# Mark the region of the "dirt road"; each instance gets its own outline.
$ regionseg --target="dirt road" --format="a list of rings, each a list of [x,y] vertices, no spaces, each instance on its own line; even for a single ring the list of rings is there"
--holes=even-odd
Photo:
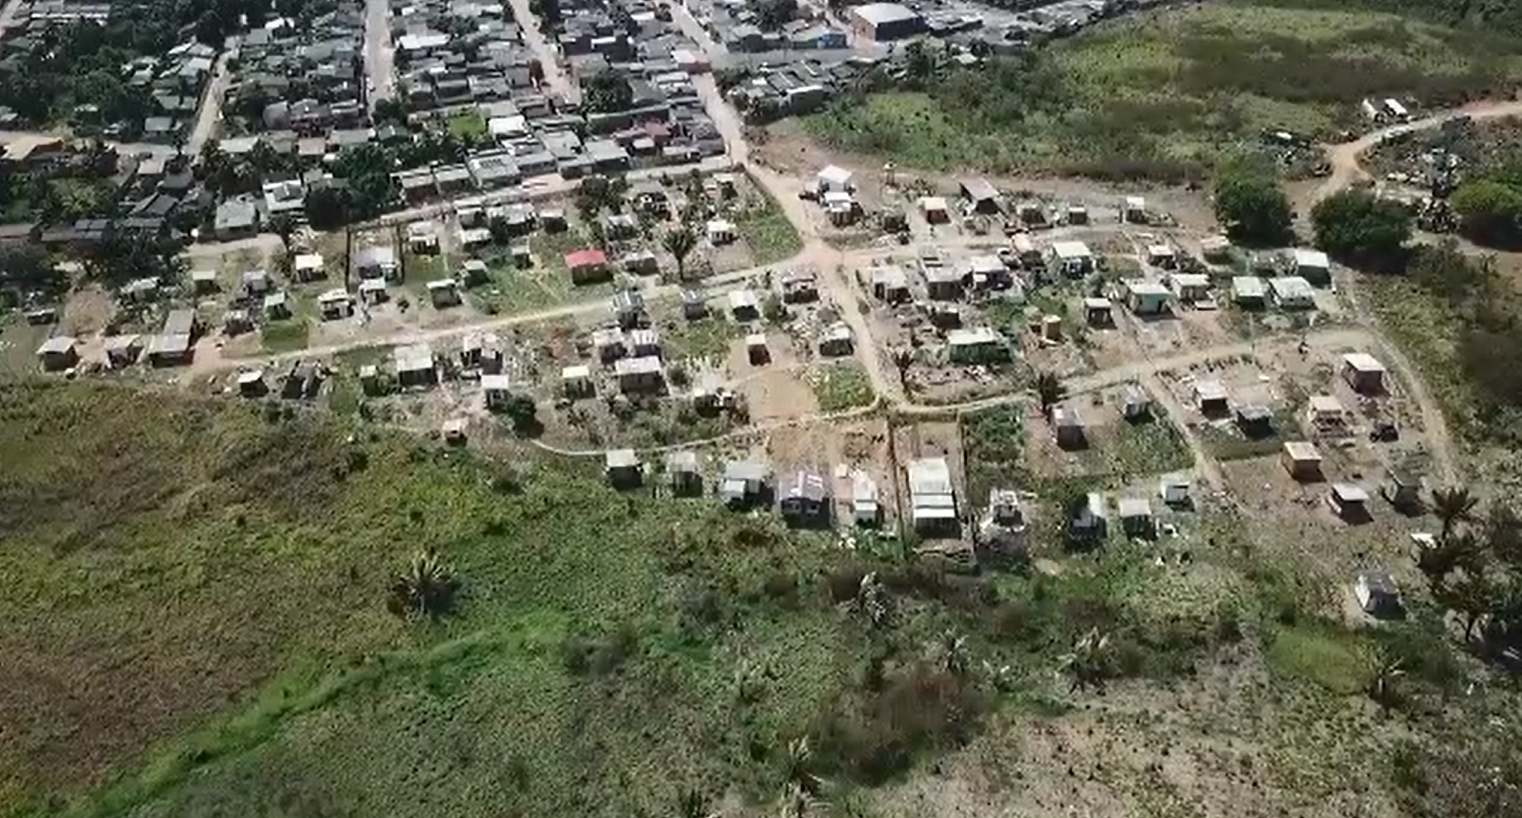
[[[373,112],[376,102],[394,98],[395,90],[394,47],[391,39],[390,22],[390,10],[388,0],[366,0],[365,13],[365,35],[364,56],[368,85],[368,106]]]
[[[185,154],[192,157],[198,156],[203,145],[212,137],[221,118],[222,104],[231,79],[229,68],[229,63],[236,53],[239,45],[233,41],[223,51],[215,63],[212,76],[203,94],[196,122],[185,144]]]
[[[560,98],[573,103],[581,101],[579,87],[566,76],[559,59],[558,51],[551,46],[544,33],[541,20],[532,11],[529,0],[508,0],[515,20],[519,22],[526,43],[539,62],[544,72],[544,85]]]

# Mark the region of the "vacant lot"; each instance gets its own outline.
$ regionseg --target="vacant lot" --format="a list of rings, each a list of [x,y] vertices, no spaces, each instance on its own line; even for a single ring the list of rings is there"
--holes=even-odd
[[[1488,93],[1505,93],[1519,72],[1515,50],[1504,38],[1447,29],[1374,12],[1288,8],[1262,2],[1225,2],[1128,17],[1105,23],[1042,52],[1040,81],[987,82],[953,71],[928,81],[925,93],[889,93],[807,119],[810,130],[834,147],[859,153],[889,155],[908,165],[937,168],[971,165],[1000,170],[1029,166],[1114,177],[1143,176],[1179,178],[1253,142],[1265,127],[1323,136],[1360,124],[1357,103],[1365,97],[1400,96],[1434,108]]]

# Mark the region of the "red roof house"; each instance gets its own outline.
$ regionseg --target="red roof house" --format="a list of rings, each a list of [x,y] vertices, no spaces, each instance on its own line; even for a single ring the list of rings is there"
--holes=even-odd
[[[573,283],[580,284],[604,279],[608,276],[607,257],[603,250],[593,249],[581,249],[566,254],[564,258],[565,263],[570,272]]]

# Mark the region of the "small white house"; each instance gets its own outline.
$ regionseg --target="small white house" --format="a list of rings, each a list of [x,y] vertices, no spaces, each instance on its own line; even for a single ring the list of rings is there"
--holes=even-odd
[[[850,192],[854,189],[853,174],[848,170],[831,164],[820,171],[816,176],[816,193],[823,194],[829,192]]]
[[[738,234],[736,226],[731,222],[725,219],[714,219],[707,222],[705,232],[708,241],[711,245],[718,246],[728,244],[737,240]]]
[[[322,255],[317,253],[297,254],[292,263],[292,274],[298,282],[308,282],[324,277],[324,259]]]
[[[1385,368],[1382,363],[1367,353],[1352,353],[1344,356],[1343,360],[1342,375],[1344,379],[1355,392],[1367,395],[1376,395],[1385,392]]]
[[[1302,248],[1296,248],[1292,253],[1294,268],[1294,274],[1316,286],[1326,286],[1330,284],[1331,279],[1329,259],[1325,253],[1317,250]]]

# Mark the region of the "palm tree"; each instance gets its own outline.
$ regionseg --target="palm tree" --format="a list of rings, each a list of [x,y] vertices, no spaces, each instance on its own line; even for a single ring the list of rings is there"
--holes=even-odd
[[[717,813],[709,809],[707,797],[702,791],[695,788],[686,788],[679,794],[677,807],[679,818],[716,818]]]
[[[1433,494],[1433,513],[1440,521],[1442,526],[1440,536],[1440,540],[1447,540],[1455,524],[1471,520],[1478,501],[1466,487],[1456,486],[1451,488],[1435,490]]]
[[[1453,537],[1440,540],[1431,547],[1421,549],[1417,557],[1417,566],[1434,589],[1443,586],[1452,571],[1468,562],[1479,553],[1479,544],[1475,537],[1467,531]]]
[[[1481,619],[1491,612],[1498,602],[1499,590],[1487,575],[1483,565],[1467,566],[1459,580],[1441,587],[1436,595],[1438,601],[1464,618],[1465,624],[1464,636],[1467,643],[1472,638],[1474,629]]]
[[[1366,689],[1367,694],[1387,713],[1396,703],[1398,696],[1396,685],[1399,679],[1406,675],[1399,658],[1391,656],[1387,651],[1381,650],[1373,658],[1370,676]]]
[[[779,803],[778,818],[807,818],[823,802],[817,796],[794,784],[789,784],[784,787]]]
[[[874,630],[879,629],[886,625],[891,614],[891,599],[875,572],[870,572],[862,578],[853,604],[854,608],[864,616]]]
[[[966,637],[949,630],[941,634],[937,642],[935,652],[940,665],[945,671],[958,678],[965,676],[970,667],[971,661],[970,648]]]
[[[287,213],[281,213],[270,218],[269,225],[269,230],[277,235],[281,242],[285,258],[289,262],[292,252],[292,239],[297,227],[295,219]]]
[[[824,785],[824,781],[811,771],[814,763],[811,746],[806,736],[790,740],[785,748],[784,767],[787,788],[811,799],[819,795]]]
[[[1040,372],[1035,377],[1033,387],[1040,402],[1042,412],[1044,416],[1050,417],[1052,407],[1066,396],[1066,388],[1056,374],[1049,372]]]
[[[395,578],[389,589],[388,608],[392,613],[405,618],[414,619],[438,617],[447,613],[452,606],[460,584],[452,569],[442,561],[437,552],[430,548],[420,552],[411,559],[406,570]]]
[[[661,242],[664,249],[671,254],[676,264],[679,282],[685,280],[685,260],[697,245],[697,236],[689,226],[684,224],[676,228],[665,232],[662,237]]]
[[[1072,651],[1062,656],[1059,661],[1059,671],[1071,677],[1069,692],[1072,692],[1102,683],[1105,674],[1104,670],[1109,644],[1109,637],[1099,632],[1097,628],[1093,628],[1076,642]]]

